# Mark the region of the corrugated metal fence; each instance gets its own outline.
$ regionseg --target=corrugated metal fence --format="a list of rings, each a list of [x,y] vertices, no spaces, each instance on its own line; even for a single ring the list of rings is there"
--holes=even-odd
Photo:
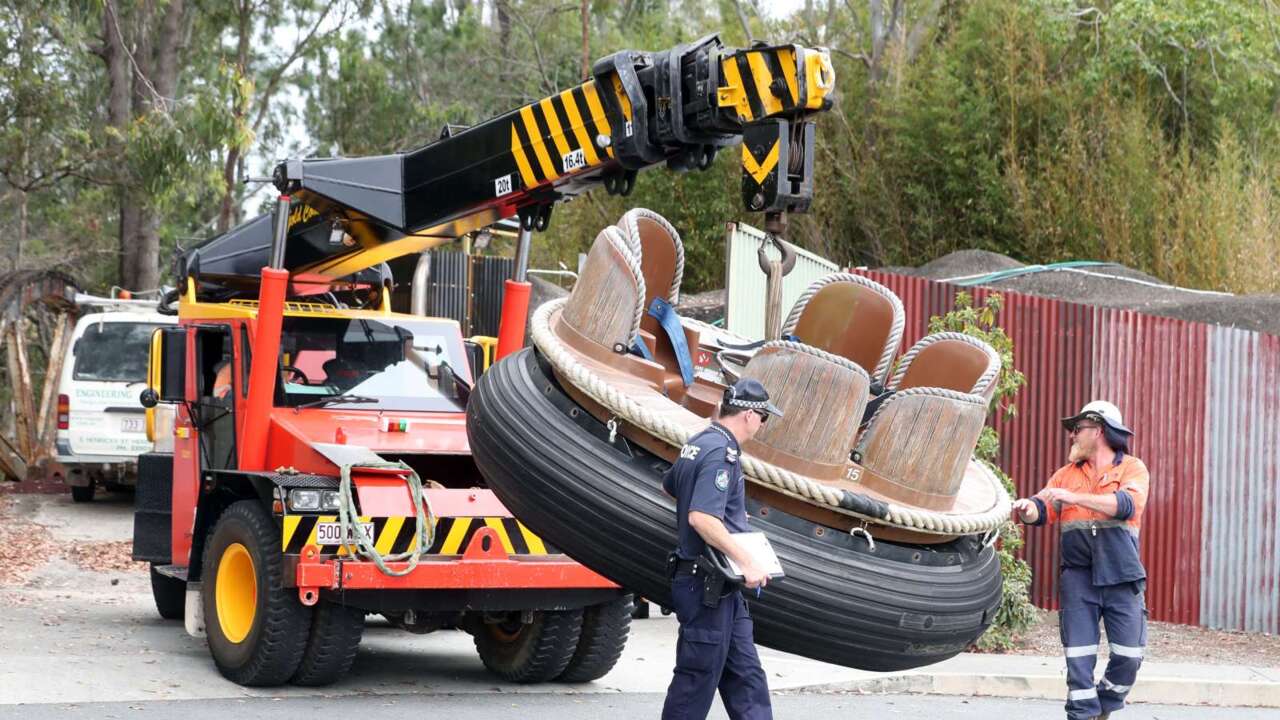
[[[501,312],[501,306],[505,280],[513,275],[515,259],[506,257],[471,255],[455,250],[432,250],[431,255],[431,270],[428,282],[426,310],[427,314],[438,317],[447,317],[459,321],[464,336],[477,335],[496,336]]]
[[[1280,522],[1277,517],[1280,477],[1280,337],[1001,291],[1005,303],[998,321],[1015,343],[1015,366],[1027,376],[1027,385],[1016,399],[1017,416],[994,421],[1002,439],[1001,463],[1022,496],[1036,492],[1065,460],[1069,442],[1058,421],[1093,398],[1115,401],[1135,431],[1132,452],[1145,461],[1151,473],[1151,490],[1143,522],[1142,555],[1149,574],[1148,605],[1153,619],[1251,631],[1280,633]],[[864,270],[863,274],[891,288],[902,298],[908,314],[903,350],[927,333],[928,318],[951,310],[958,287],[926,279]],[[1032,601],[1044,608],[1057,607],[1057,535],[1050,529],[1028,529],[1025,556],[1033,570]],[[991,290],[967,289],[979,303]]]

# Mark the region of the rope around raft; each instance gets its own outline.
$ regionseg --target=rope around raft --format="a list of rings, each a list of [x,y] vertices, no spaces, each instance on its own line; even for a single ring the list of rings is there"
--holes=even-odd
[[[867,520],[933,534],[964,535],[991,531],[1007,520],[1011,511],[1011,499],[1000,481],[992,475],[987,475],[996,492],[996,502],[985,512],[960,515],[936,512],[881,501],[840,488],[830,487],[743,453],[741,460],[744,471],[754,481],[769,485],[806,500]],[[608,382],[580,361],[552,330],[550,320],[552,313],[564,305],[567,299],[563,298],[545,303],[535,311],[531,320],[531,339],[556,370],[577,388],[621,418],[675,447],[684,445],[694,433],[648,409]]]

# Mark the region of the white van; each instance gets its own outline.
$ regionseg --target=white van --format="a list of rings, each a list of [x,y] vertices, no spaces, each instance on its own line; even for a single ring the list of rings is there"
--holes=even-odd
[[[153,312],[132,310],[92,313],[81,317],[75,327],[68,357],[64,361],[59,387],[56,445],[56,460],[66,468],[66,479],[75,502],[92,501],[97,485],[113,488],[136,484],[136,462],[138,455],[152,451],[154,445],[147,439],[145,409],[139,404],[139,394],[145,388],[151,337],[159,326],[177,323],[177,318]]]

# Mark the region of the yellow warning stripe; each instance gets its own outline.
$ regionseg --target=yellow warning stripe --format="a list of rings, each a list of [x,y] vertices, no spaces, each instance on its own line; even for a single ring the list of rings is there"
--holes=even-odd
[[[779,154],[779,141],[775,140],[770,150],[767,154],[763,162],[758,162],[744,142],[742,146],[742,162],[744,170],[754,179],[757,185],[762,185],[764,181],[777,163]]]
[[[511,128],[511,145],[512,153],[515,158],[518,167],[525,187],[532,187],[537,184],[537,180],[520,140],[519,135],[514,123]]]
[[[523,524],[517,521],[519,529],[529,549],[530,554],[541,555],[547,554],[547,550],[543,541]]]
[[[591,117],[597,128],[603,133],[612,137],[612,130],[607,116],[597,93],[595,80],[583,84],[582,89]],[[606,147],[606,153],[611,159],[614,155],[612,145]],[[630,108],[629,101],[626,107]]]
[[[500,538],[504,551],[510,554],[515,554],[515,549],[501,518],[491,517],[487,517],[485,521],[486,526],[494,530]]]
[[[771,88],[773,78],[766,61],[763,52],[749,52],[746,57],[753,76],[753,80],[765,114],[771,115],[782,111],[782,104],[774,94]]]
[[[385,555],[391,553],[395,540],[398,536],[406,519],[405,517],[394,517],[388,517],[385,527],[382,532],[375,540],[374,545],[379,554]]]
[[[789,103],[797,105],[801,103],[798,86],[796,54],[794,48],[781,48],[777,52],[783,75],[790,93],[790,98]]]
[[[633,120],[633,110],[628,96],[623,85],[619,75],[615,73],[611,76],[614,91],[622,110],[624,118],[628,121]]]
[[[287,549],[293,536],[296,531],[302,517],[297,515],[287,515],[283,517],[282,538],[282,547]]]
[[[742,120],[749,121],[754,119],[750,103],[737,65],[736,56],[731,56],[722,60],[721,65],[722,75],[726,86],[719,91],[720,104],[733,106]]]
[[[544,98],[538,104],[557,150],[562,158],[570,152],[571,148],[567,141],[554,107],[550,98]]]
[[[587,129],[578,109],[571,90],[567,90],[559,94],[573,131],[589,165],[599,164],[599,158],[595,150],[593,141],[588,135]]]
[[[544,176],[548,180],[552,180],[558,177],[547,151],[537,124],[532,105],[522,107],[520,112],[528,136],[532,144]]]
[[[440,554],[445,555],[457,554],[461,552],[461,544],[466,537],[472,518],[456,518],[440,549]]]

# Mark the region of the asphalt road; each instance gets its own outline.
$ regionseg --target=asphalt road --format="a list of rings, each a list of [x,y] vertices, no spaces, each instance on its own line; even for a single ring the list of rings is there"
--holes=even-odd
[[[456,695],[392,695],[356,697],[263,698],[119,703],[48,704],[29,706],[0,706],[0,719],[45,720],[180,718],[184,720],[277,720],[281,718],[358,717],[380,720],[418,720],[435,715],[455,720],[598,720],[602,718],[658,718],[664,697],[654,693],[508,695],[493,693]],[[974,718],[1062,718],[1061,702],[930,696],[799,694],[774,697],[774,716],[780,720],[791,718],[903,718],[935,720],[956,720]],[[1280,718],[1280,711],[1146,705],[1134,705],[1115,716],[1116,720],[1259,720]],[[727,718],[718,704],[709,717],[715,720]]]
[[[186,636],[180,623],[161,620],[155,613],[146,573],[137,569],[94,571],[61,557],[49,560],[23,584],[0,587],[0,718],[177,718],[197,720],[366,717],[370,720],[419,719],[443,711],[451,720],[548,718],[556,720],[659,717],[674,655],[675,622],[655,612],[652,619],[634,622],[625,654],[613,672],[593,684],[521,686],[504,683],[485,671],[467,634],[450,630],[421,636],[404,633],[372,618],[351,674],[329,688],[243,688],[225,680],[215,670],[204,641]],[[815,686],[864,678],[866,674],[762,648],[761,655],[774,697],[777,718],[906,718],[936,720],[959,718],[1062,718],[1062,701],[835,693]],[[47,528],[59,546],[82,546],[130,537],[132,509],[125,497],[76,506],[65,496],[21,496],[16,512]],[[1280,720],[1280,711],[1136,704],[1117,716],[1126,720]],[[726,718],[718,705],[710,717]]]

